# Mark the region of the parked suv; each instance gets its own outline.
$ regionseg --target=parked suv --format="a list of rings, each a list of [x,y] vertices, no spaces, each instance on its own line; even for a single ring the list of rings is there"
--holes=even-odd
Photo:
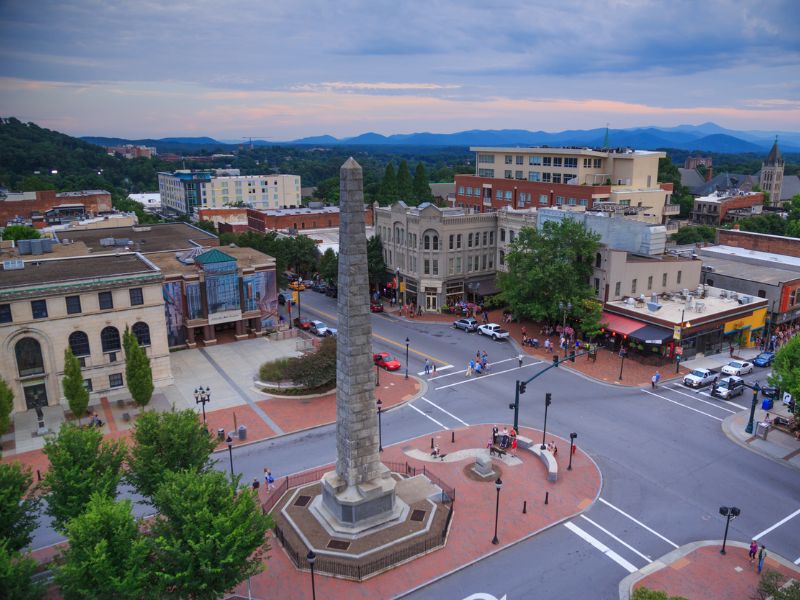
[[[712,396],[717,396],[723,399],[729,399],[743,394],[744,390],[744,382],[740,377],[734,376],[723,378],[723,379],[712,388]]]

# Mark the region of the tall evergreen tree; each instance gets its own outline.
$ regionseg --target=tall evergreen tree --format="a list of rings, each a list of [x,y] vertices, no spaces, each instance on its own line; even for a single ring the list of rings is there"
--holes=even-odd
[[[13,409],[14,397],[13,391],[11,389],[4,379],[0,378],[0,436],[8,431],[11,421],[10,416]]]
[[[397,201],[398,197],[397,182],[394,167],[392,162],[389,162],[386,167],[380,189],[379,205],[390,205]]]
[[[405,201],[406,203],[413,204],[415,200],[411,177],[407,162],[404,158],[400,162],[397,174],[397,192],[399,199]]]
[[[418,204],[432,201],[433,197],[430,188],[429,183],[424,164],[420,162],[416,165],[413,183],[413,193],[417,203]]]
[[[383,247],[381,238],[377,235],[374,235],[368,239],[367,245],[368,274],[370,289],[378,289],[382,285],[387,275],[386,266],[383,255]]]
[[[89,401],[89,393],[84,383],[78,358],[73,353],[70,347],[66,347],[64,354],[64,359],[65,363],[64,374],[62,381],[62,385],[70,410],[75,418],[76,416],[80,424],[81,418],[86,412]]]
[[[128,390],[138,406],[144,407],[148,404],[152,396],[154,389],[150,360],[145,351],[139,344],[134,334],[126,327],[123,337],[123,346],[126,353],[126,363],[125,367]]]

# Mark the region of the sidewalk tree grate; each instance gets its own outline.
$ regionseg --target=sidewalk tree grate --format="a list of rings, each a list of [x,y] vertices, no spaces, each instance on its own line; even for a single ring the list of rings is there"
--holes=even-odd
[[[326,547],[330,549],[345,551],[349,549],[350,543],[349,541],[332,539],[328,543]]]
[[[303,495],[302,495],[295,500],[294,505],[296,506],[305,507],[311,500],[311,496]]]
[[[424,519],[427,511],[419,509],[414,509],[410,517],[410,521],[415,521],[422,522]]]

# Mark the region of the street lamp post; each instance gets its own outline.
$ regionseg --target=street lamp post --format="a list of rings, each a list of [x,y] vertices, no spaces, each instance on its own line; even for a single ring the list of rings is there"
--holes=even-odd
[[[315,600],[316,596],[315,595],[314,565],[316,560],[316,554],[310,549],[307,555],[307,560],[310,566],[311,579],[312,591],[312,600]]]
[[[491,543],[495,545],[499,544],[499,542],[497,534],[498,530],[499,508],[499,501],[500,491],[502,487],[502,480],[498,477],[495,482],[496,490],[496,506],[495,527],[494,536]]]
[[[719,512],[722,516],[726,517],[726,525],[722,547],[719,554],[726,555],[726,548],[725,550],[730,521],[740,515],[740,509],[736,507],[731,507],[723,506],[719,508]]]
[[[758,402],[758,394],[760,390],[760,387],[757,382],[753,387],[753,394],[750,412],[748,423],[745,429],[745,433],[751,434],[753,433],[754,421],[755,410]]]
[[[380,371],[379,366],[380,365],[376,364],[376,387],[379,387],[380,384],[379,379],[379,375]]]
[[[546,432],[547,416],[548,408],[551,403],[551,393],[547,392],[545,399],[545,408],[544,421],[543,432],[542,443],[540,447],[541,451],[546,449]]]
[[[406,356],[405,365],[406,363],[405,372],[405,379],[408,379],[408,373],[409,351],[409,347],[410,341],[408,337],[407,336],[405,340],[406,350]]]
[[[562,334],[565,340],[564,349],[564,357],[567,358],[567,338],[565,330],[566,328],[566,319],[567,315],[572,309],[572,305],[569,301],[565,304],[560,301],[558,307],[559,305],[559,310],[563,312]]]
[[[232,482],[234,475],[234,470],[232,453],[233,439],[229,433],[225,441],[229,451],[230,469],[231,477]]]
[[[206,386],[205,390],[201,385],[200,387],[194,390],[194,396],[197,404],[201,404],[202,406],[203,422],[206,423],[205,403],[210,402],[210,388]]]
[[[577,433],[573,432],[569,434],[570,439],[570,443],[569,462],[567,470],[572,470],[572,458],[574,450],[574,441],[577,437]]]
[[[623,346],[620,350],[620,354],[621,360],[620,370],[618,378],[621,381],[623,378],[622,373],[623,375],[623,371],[624,363],[627,352]]]
[[[382,443],[382,422],[381,418],[382,412],[382,402],[379,398],[376,403],[377,405],[377,410],[379,425],[379,452],[383,452]]]

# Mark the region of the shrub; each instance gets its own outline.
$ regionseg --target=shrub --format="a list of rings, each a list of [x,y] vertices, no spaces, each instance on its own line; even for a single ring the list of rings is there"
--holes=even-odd
[[[275,382],[289,380],[306,391],[335,386],[336,376],[336,337],[327,337],[322,340],[318,351],[301,357],[275,360],[262,365],[259,371],[259,375],[262,381]]]
[[[278,382],[288,378],[286,374],[290,359],[288,358],[281,358],[279,359],[265,363],[259,368],[259,376],[261,381],[274,382]]]

